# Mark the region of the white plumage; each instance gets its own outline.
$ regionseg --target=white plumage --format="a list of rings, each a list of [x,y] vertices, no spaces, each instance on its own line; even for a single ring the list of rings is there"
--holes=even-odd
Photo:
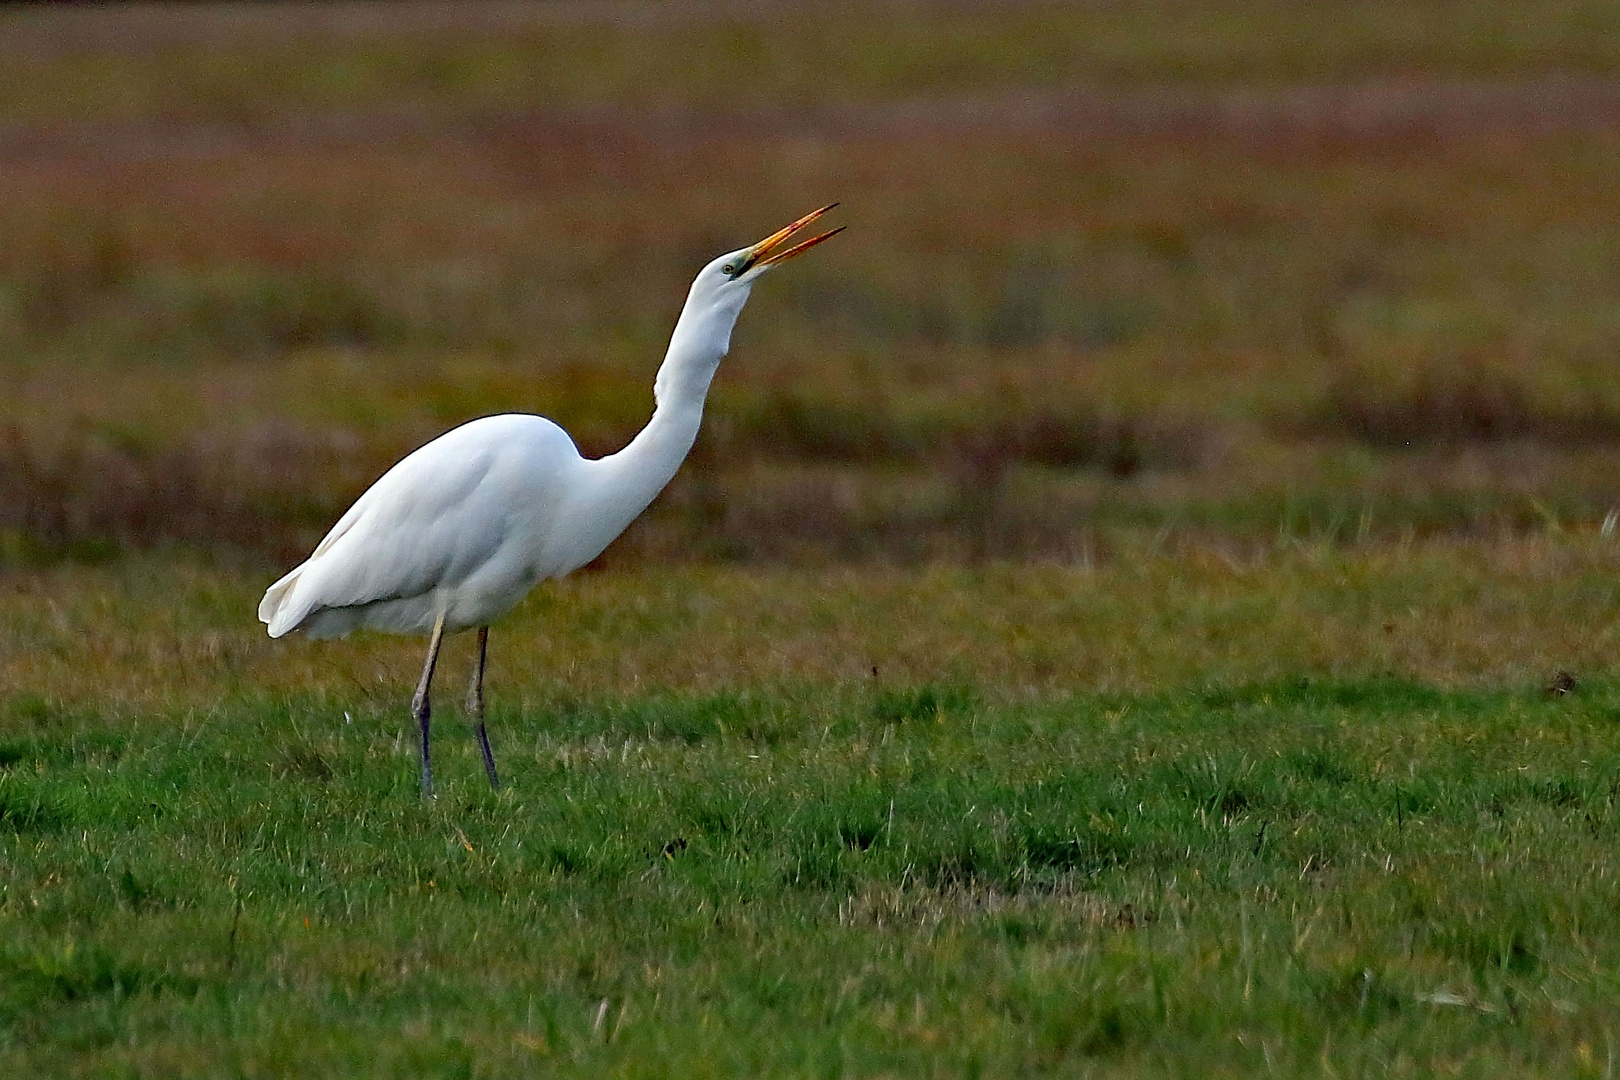
[[[766,270],[841,231],[837,229],[773,254],[773,249],[832,207],[824,207],[754,245],[716,259],[696,275],[655,383],[656,412],[645,428],[620,452],[598,459],[583,458],[563,428],[540,416],[513,414],[485,417],[456,428],[400,460],[355,502],[303,563],[269,587],[257,611],[272,638],[300,630],[319,638],[343,635],[357,628],[430,635],[429,652],[412,710],[420,724],[423,793],[433,787],[428,746],[429,690],[443,633],[479,627],[478,658],[468,696],[490,782],[498,783],[483,721],[482,676],[487,627],[514,607],[538,582],[567,574],[595,558],[640,514],[672,478],[697,436],[707,391],[753,284]]]
[[[307,561],[268,589],[258,613],[273,638],[301,628],[315,638],[338,636],[361,627],[397,633],[428,633],[443,612],[448,632],[488,624],[507,612],[540,580],[565,574],[598,555],[625,523],[603,538],[611,525],[591,497],[604,486],[589,476],[608,464],[581,458],[567,434],[550,420],[532,415],[501,415],[474,420],[423,446],[396,464],[352,505]]]

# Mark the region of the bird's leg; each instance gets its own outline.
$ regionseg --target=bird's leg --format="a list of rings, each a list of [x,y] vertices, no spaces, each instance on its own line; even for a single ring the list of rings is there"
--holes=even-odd
[[[498,790],[500,786],[485,723],[485,707],[482,683],[485,667],[488,633],[488,626],[479,628],[477,636],[476,656],[465,704],[467,714],[473,719],[485,769],[492,789]]]
[[[421,757],[421,792],[423,799],[433,796],[433,784],[430,758],[429,737],[431,712],[430,689],[443,637],[445,616],[441,613],[436,620],[431,633],[424,667],[412,702],[412,714],[419,726],[419,733]]]

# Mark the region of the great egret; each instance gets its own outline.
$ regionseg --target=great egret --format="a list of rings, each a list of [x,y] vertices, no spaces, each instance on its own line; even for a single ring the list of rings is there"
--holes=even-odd
[[[484,722],[483,679],[489,625],[516,605],[538,582],[568,574],[593,559],[633,521],[668,483],[696,440],[708,388],[753,285],[764,272],[843,231],[841,227],[786,248],[784,242],[831,209],[829,205],[801,218],[754,245],[723,255],[705,266],[693,281],[654,384],[655,410],[649,422],[623,450],[599,459],[584,459],[562,427],[538,415],[508,414],[476,419],[439,437],[400,460],[354,503],[303,563],[269,587],[257,611],[273,639],[299,629],[316,638],[339,636],[357,628],[429,635],[427,655],[411,708],[420,734],[422,793],[433,794],[429,741],[431,684],[444,634],[477,627],[477,654],[466,699],[491,787],[500,786]]]

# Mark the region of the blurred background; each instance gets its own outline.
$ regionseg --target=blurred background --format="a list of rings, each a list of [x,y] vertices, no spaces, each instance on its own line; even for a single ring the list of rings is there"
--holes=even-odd
[[[0,11],[0,568],[173,549],[262,570],[300,558],[356,495],[396,458],[455,423],[500,410],[538,411],[558,420],[590,454],[617,449],[650,414],[652,379],[691,276],[706,261],[833,199],[849,232],[758,287],[722,369],[695,455],[661,500],[604,559],[801,563],[1105,558],[1127,537],[1244,548],[1292,537],[1353,544],[1439,533],[1493,533],[1601,522],[1620,501],[1620,5],[1610,0],[1098,0],[1086,3],[557,3],[36,6]]]

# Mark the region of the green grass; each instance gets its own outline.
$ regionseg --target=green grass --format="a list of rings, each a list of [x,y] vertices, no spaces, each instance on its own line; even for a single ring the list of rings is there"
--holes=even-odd
[[[442,668],[435,745],[440,798],[422,803],[405,700],[421,643],[373,637],[330,643],[268,642],[247,618],[260,576],[158,558],[10,574],[0,599],[0,1071],[10,1076],[579,1075],[1604,1076],[1619,1028],[1620,685],[1614,664],[1616,552],[1612,538],[1558,534],[1536,539],[1345,548],[1287,543],[1250,557],[1224,548],[1118,551],[1086,569],[1050,566],[773,572],[693,569],[582,575],[531,600],[493,635],[490,726],[508,788],[492,795],[456,702],[468,645],[457,638]],[[1542,689],[1561,666],[1577,673],[1571,694]]]
[[[59,709],[25,693],[4,700],[0,752],[0,1067],[12,1075],[663,1075],[1340,1075],[1600,1075],[1616,1030],[1620,687],[1586,684],[1566,698],[1525,690],[1446,690],[1401,678],[1371,678],[1017,701],[988,686],[787,685],[705,695],[673,691],[494,709],[493,726],[510,787],[490,795],[463,725],[445,710],[439,728],[441,798],[423,805],[399,709],[328,695],[273,700],[235,696],[184,714]]]

